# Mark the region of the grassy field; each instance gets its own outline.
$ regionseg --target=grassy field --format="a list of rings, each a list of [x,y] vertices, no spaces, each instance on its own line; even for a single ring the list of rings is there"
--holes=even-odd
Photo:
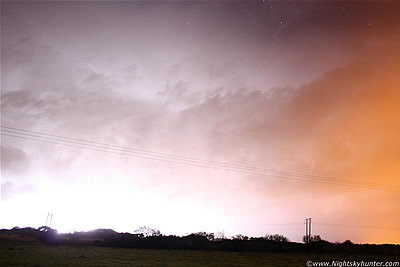
[[[92,246],[50,246],[44,245],[35,241],[28,241],[0,240],[0,266],[275,266],[306,266],[307,260],[320,261],[344,260],[385,261],[399,261],[398,257],[393,256],[371,255],[316,254],[286,253],[263,253],[229,252],[203,251],[165,250],[146,250],[98,247]]]

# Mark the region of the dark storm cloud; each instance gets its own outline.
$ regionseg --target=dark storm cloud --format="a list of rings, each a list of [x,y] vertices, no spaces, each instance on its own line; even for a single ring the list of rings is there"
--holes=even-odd
[[[206,60],[200,69],[212,80],[222,80],[222,84],[199,84],[183,72],[187,63],[167,65],[168,70],[175,70],[170,74],[173,78],[161,87],[157,86],[158,96],[167,99],[168,106],[178,106],[185,109],[177,120],[168,117],[167,107],[156,101],[143,101],[135,99],[135,93],[143,89],[139,86],[134,87],[130,99],[123,99],[113,90],[122,84],[116,83],[117,78],[101,68],[96,68],[96,58],[92,56],[83,61],[78,78],[66,59],[63,48],[86,46],[89,41],[104,39],[96,31],[86,38],[77,31],[64,47],[49,46],[44,38],[37,42],[28,28],[23,29],[29,37],[21,38],[9,45],[4,58],[7,68],[10,72],[18,68],[23,71],[22,80],[18,87],[6,86],[3,92],[3,118],[7,121],[19,121],[25,125],[38,125],[46,121],[44,129],[62,129],[72,134],[100,133],[106,123],[135,133],[138,144],[146,144],[150,131],[155,136],[159,125],[175,125],[168,132],[175,132],[179,128],[178,136],[193,136],[193,140],[201,140],[202,147],[212,148],[212,156],[220,151],[235,151],[234,143],[249,144],[243,146],[245,151],[257,151],[263,155],[287,155],[296,147],[307,147],[311,141],[309,131],[316,131],[331,117],[334,110],[347,105],[362,89],[369,82],[362,77],[371,75],[369,68],[350,67],[327,74],[312,84],[296,89],[277,89],[273,94],[270,88],[250,87],[251,71],[246,72],[247,65],[255,64],[266,72],[270,69],[279,68],[274,76],[291,77],[285,70],[294,65],[294,73],[309,68],[308,64],[304,69],[300,63],[310,62],[309,57],[331,59],[312,62],[316,68],[344,52],[342,56],[348,60],[348,55],[369,42],[373,38],[387,44],[395,31],[377,31],[390,26],[392,30],[393,13],[387,13],[385,19],[373,16],[375,5],[360,8],[355,4],[344,3],[324,5],[320,3],[316,5],[293,2],[264,5],[262,11],[257,11],[258,4],[252,4],[244,10],[242,4],[209,4],[187,4],[178,7],[183,11],[177,20],[171,17],[178,5],[158,5],[154,10],[144,4],[145,13],[154,17],[162,11],[166,11],[164,30],[179,38],[161,44],[155,27],[149,27],[150,32],[155,33],[153,40],[145,31],[136,31],[133,40],[139,40],[139,45],[132,42],[132,48],[142,48],[140,39],[152,39],[152,54],[158,55],[171,51],[168,42],[173,42],[188,50],[187,44],[193,44],[195,59],[207,52],[214,54],[219,50],[218,44],[231,44],[235,52],[244,51],[240,46],[256,48],[252,59],[242,63],[234,59],[241,56],[237,53],[229,60],[215,63],[211,60]],[[108,6],[106,17],[99,21],[107,27],[104,35],[117,36],[115,27],[107,25],[111,16],[108,12],[124,12],[106,3],[87,7],[95,14],[103,14],[102,5]],[[127,80],[142,80],[154,74],[142,73],[143,66],[131,63],[125,67]],[[70,33],[71,20],[66,15],[74,9],[68,5],[68,11],[57,22],[59,26],[49,29],[52,34],[57,30]],[[213,45],[203,45],[192,41],[207,38],[204,34],[214,22],[219,32],[212,31],[210,37]],[[94,52],[111,51],[115,56],[120,55],[111,42],[111,47],[92,47]],[[177,33],[189,26],[195,28],[188,31],[188,38],[179,37]],[[205,22],[200,19],[205,10],[210,10],[210,21]],[[131,21],[154,22],[142,14]],[[235,18],[255,15],[254,20],[240,20]],[[124,37],[114,44],[124,44],[130,38]],[[188,14],[195,16],[191,21],[182,20]],[[95,21],[88,20],[87,29],[91,29]],[[295,145],[299,138],[304,141],[304,145]],[[280,46],[268,46],[268,40]],[[175,143],[174,138],[167,135],[165,138]],[[195,86],[205,89],[196,93]],[[255,76],[255,80],[262,76],[260,72]],[[40,11],[37,6],[30,6],[34,10]],[[368,22],[374,25],[372,33]],[[279,37],[273,37],[279,29]],[[79,43],[77,37],[84,38]],[[233,42],[225,43],[226,38]],[[56,18],[50,15],[52,22]],[[275,147],[278,142],[282,147]],[[20,91],[7,92],[16,89]],[[244,152],[243,157],[249,156]]]

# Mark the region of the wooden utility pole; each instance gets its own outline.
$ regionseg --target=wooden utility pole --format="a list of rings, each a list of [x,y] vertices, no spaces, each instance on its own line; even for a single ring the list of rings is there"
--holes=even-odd
[[[311,240],[311,222],[312,224],[311,218],[306,218],[305,221],[305,243],[309,243]]]

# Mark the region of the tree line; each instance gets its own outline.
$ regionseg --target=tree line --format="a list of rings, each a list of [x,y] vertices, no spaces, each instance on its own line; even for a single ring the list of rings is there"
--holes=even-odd
[[[56,230],[46,226],[36,228],[21,228],[15,227],[10,230],[0,230],[1,236],[10,236],[15,235],[29,237],[48,245],[74,245],[81,246],[90,245],[94,246],[145,249],[213,250],[218,251],[240,251],[263,252],[302,252],[325,253],[340,253],[381,254],[400,255],[400,245],[385,245],[355,244],[348,240],[342,243],[333,243],[323,240],[319,235],[314,235],[309,243],[302,243],[292,242],[286,237],[279,234],[267,235],[263,237],[250,237],[242,235],[238,235],[227,238],[222,234],[218,234],[203,232],[197,232],[184,236],[166,235],[162,235],[159,230],[144,226],[137,229],[132,233],[120,233],[110,229],[100,229],[84,232],[77,232],[62,234],[58,234]]]

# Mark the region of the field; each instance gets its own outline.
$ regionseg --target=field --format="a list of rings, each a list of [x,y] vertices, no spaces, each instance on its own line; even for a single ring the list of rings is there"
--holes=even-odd
[[[306,266],[307,260],[318,261],[346,260],[353,261],[399,261],[398,256],[369,255],[322,254],[290,253],[261,253],[239,252],[201,251],[179,250],[146,250],[115,248],[110,248],[90,246],[48,246],[32,240],[0,240],[0,266],[283,266]]]

